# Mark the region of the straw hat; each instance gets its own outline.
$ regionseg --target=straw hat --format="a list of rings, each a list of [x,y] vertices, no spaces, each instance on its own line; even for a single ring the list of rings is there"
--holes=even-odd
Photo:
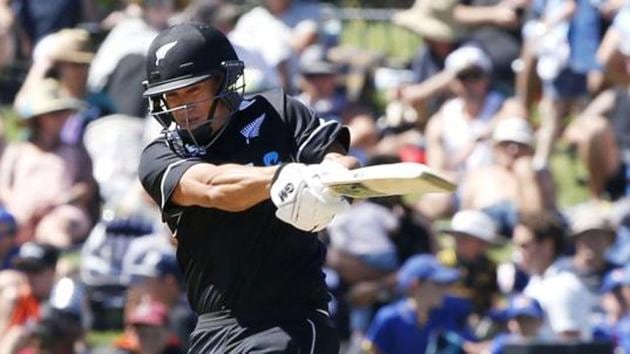
[[[453,11],[458,2],[457,0],[416,0],[413,6],[409,9],[394,14],[392,20],[394,24],[407,28],[417,33],[424,38],[449,42],[454,42],[459,39],[462,34],[463,30],[462,26],[456,22],[453,15]]]
[[[28,120],[32,118],[43,114],[65,110],[80,110],[84,108],[85,104],[80,100],[71,97],[63,96],[60,91],[59,83],[53,79],[45,79],[40,82],[34,83],[21,99],[15,105],[15,109],[23,119]]]
[[[90,48],[90,39],[89,34],[86,30],[80,29],[63,29],[53,34],[51,39],[55,45],[50,54],[51,58],[58,61],[87,64],[91,62],[94,56],[94,52]]]

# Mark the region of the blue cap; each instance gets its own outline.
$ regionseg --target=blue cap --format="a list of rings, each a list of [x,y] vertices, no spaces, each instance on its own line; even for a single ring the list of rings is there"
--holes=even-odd
[[[13,215],[3,208],[0,208],[0,237],[7,235],[12,235],[16,233],[17,229],[17,224],[15,219]]]
[[[428,280],[442,284],[447,284],[455,282],[459,277],[459,272],[455,269],[446,267],[440,264],[433,255],[424,254],[422,255],[417,255],[410,258],[405,262],[398,272],[398,286],[401,291],[406,291],[415,280]]]
[[[517,294],[510,298],[509,305],[506,311],[506,315],[507,319],[512,319],[518,316],[526,316],[541,319],[544,317],[544,312],[541,306],[538,301],[534,299],[521,294]]]
[[[142,255],[134,264],[130,270],[132,278],[131,281],[134,282],[141,281],[145,278],[162,278],[168,275],[173,275],[182,286],[183,284],[183,275],[180,269],[176,258],[174,254],[168,253],[158,250],[151,250]]]
[[[610,292],[621,286],[626,285],[630,285],[630,266],[626,266],[625,268],[617,268],[612,270],[606,274],[602,283],[600,290],[601,294]]]

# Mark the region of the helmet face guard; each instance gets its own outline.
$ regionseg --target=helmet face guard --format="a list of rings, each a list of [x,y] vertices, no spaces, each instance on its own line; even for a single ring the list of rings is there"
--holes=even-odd
[[[239,59],[232,45],[224,34],[211,26],[193,23],[183,23],[164,30],[151,43],[147,56],[146,78],[144,95],[149,101],[150,113],[154,116],[166,131],[173,130],[180,133],[182,140],[189,140],[188,143],[196,145],[197,151],[210,145],[204,142],[212,138],[211,124],[214,119],[217,106],[220,102],[231,114],[237,110],[242,99],[244,88],[243,72],[244,64]],[[169,107],[165,97],[165,93],[192,86],[205,80],[217,80],[218,84],[217,92],[209,92],[210,108],[206,122],[198,126],[192,126],[188,115],[190,108],[207,100],[188,103],[179,107]],[[196,132],[204,126],[205,133]]]
[[[223,73],[219,71],[205,77],[200,81],[195,82],[194,84],[214,78],[221,80],[218,91],[214,96],[175,107],[169,107],[165,98],[165,94],[173,90],[158,93],[148,97],[150,114],[160,123],[164,130],[177,130],[184,143],[195,145],[185,149],[189,151],[193,150],[199,153],[206,150],[219,135],[213,134],[211,126],[215,118],[216,107],[219,102],[228,109],[230,115],[236,111],[242,99],[245,87],[243,70],[244,66],[241,61],[222,62]],[[198,104],[202,104],[211,101],[209,110],[206,120],[202,123],[194,126],[189,118],[189,110]]]

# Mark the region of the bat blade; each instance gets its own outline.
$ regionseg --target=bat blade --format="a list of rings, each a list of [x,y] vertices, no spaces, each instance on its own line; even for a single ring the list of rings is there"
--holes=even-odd
[[[368,198],[412,194],[420,194],[442,192],[452,192],[456,188],[455,184],[441,176],[424,164],[408,162],[369,166],[352,170],[350,175],[328,176],[322,181],[325,185],[338,194],[354,198]]]

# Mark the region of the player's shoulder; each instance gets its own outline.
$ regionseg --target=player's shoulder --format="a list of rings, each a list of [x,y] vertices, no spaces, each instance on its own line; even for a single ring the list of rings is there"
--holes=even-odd
[[[256,102],[265,102],[275,109],[275,110],[284,121],[299,119],[311,118],[316,116],[313,110],[298,99],[288,94],[282,88],[276,88],[257,93],[256,95],[250,98],[248,98]]]

